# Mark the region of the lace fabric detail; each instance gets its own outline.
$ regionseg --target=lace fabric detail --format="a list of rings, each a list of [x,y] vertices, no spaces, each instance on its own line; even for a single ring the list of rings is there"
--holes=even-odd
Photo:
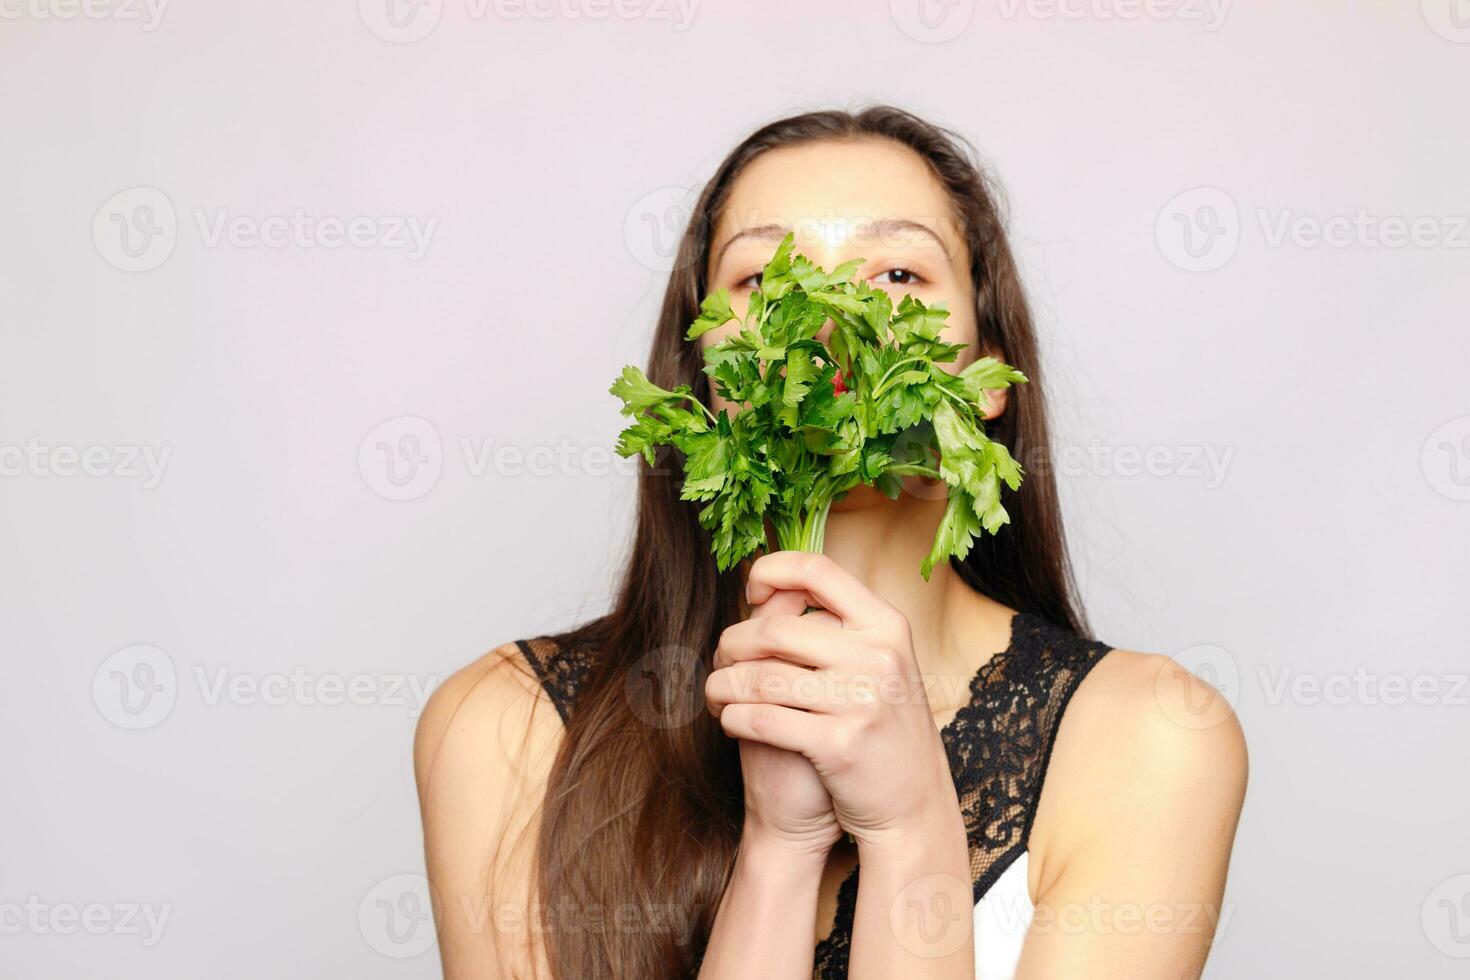
[[[532,668],[556,708],[564,724],[567,721],[578,692],[592,665],[592,653],[586,648],[562,648],[548,636],[525,640],[517,640],[516,644]]]
[[[1026,847],[1051,752],[1065,707],[1086,673],[1111,649],[1106,644],[1085,639],[1039,616],[1019,612],[1013,618],[1009,646],[980,666],[970,683],[968,700],[941,731],[967,831],[974,902],[978,901]],[[590,669],[593,655],[586,649],[561,651],[547,638],[517,641],[564,721],[574,705],[578,688]],[[860,868],[854,868],[839,886],[833,929],[815,947],[814,980],[841,980],[847,976]]]

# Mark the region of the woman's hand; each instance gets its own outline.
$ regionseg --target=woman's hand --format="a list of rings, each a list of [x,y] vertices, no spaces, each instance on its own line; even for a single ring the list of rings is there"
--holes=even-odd
[[[816,794],[786,753],[797,753],[811,765],[831,799],[837,822],[862,845],[887,842],[912,834],[963,832],[957,796],[939,732],[933,720],[905,617],[830,559],[819,554],[784,551],[761,556],[752,566],[747,581],[747,600],[758,607],[757,615],[723,632],[705,694],[726,733],[741,740],[741,746],[764,771],[756,773],[755,803],[787,832],[801,832],[816,816]],[[826,611],[801,615],[811,605]],[[751,772],[747,770],[747,795],[751,797]],[[757,748],[783,752],[758,755]]]
[[[824,857],[842,833],[829,794],[810,761],[798,753],[757,741],[741,738],[739,748],[745,799],[745,825],[743,836],[747,849],[753,841],[805,855]],[[724,704],[719,695],[730,675],[710,684],[729,663],[722,654],[724,642],[716,650],[714,670],[705,684],[709,709],[718,717]],[[746,622],[726,630],[727,636],[731,631],[768,618],[776,610],[768,603],[756,607]],[[759,672],[760,663],[747,661],[749,672]]]

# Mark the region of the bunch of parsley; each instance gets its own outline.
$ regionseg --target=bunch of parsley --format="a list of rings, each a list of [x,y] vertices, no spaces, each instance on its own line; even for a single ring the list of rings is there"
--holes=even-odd
[[[779,549],[821,551],[828,512],[833,502],[861,483],[898,498],[904,476],[941,478],[949,489],[946,510],[920,572],[927,579],[938,562],[967,555],[977,534],[996,531],[1010,519],[1001,502],[1001,483],[1015,491],[1023,471],[1003,445],[988,439],[982,426],[985,392],[1028,380],[1019,371],[991,357],[981,357],[956,374],[944,370],[964,346],[939,340],[948,310],[904,296],[895,309],[886,291],[851,279],[863,260],[848,261],[829,274],[793,250],[793,237],[788,234],[764,269],[738,333],[705,349],[703,370],[720,396],[742,407],[732,416],[722,409],[717,417],[684,384],[671,391],[652,384],[638,368],[628,365],[610,389],[633,421],[621,434],[616,450],[625,457],[641,452],[653,466],[656,446],[671,445],[684,455],[683,499],[702,503],[698,521],[712,533],[712,549],[722,572],[769,544],[765,522],[770,521]],[[687,334],[688,341],[736,319],[724,289],[707,296]],[[815,338],[829,319],[834,324],[827,345]]]

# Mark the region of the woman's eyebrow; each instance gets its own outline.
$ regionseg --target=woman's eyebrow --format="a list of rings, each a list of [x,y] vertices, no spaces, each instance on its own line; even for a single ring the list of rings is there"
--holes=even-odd
[[[912,239],[916,236],[929,239],[943,251],[947,258],[951,257],[949,248],[939,234],[933,229],[920,221],[904,218],[886,218],[870,221],[862,220],[850,222],[844,220],[819,222],[824,227],[839,224],[850,225],[857,233],[850,239],[860,244],[865,241],[877,240],[878,244],[887,246],[915,244]],[[712,265],[717,266],[724,252],[734,243],[746,239],[753,239],[779,242],[791,229],[783,223],[768,223],[736,232],[719,245],[714,253]],[[899,238],[898,242],[889,241],[895,237]]]
[[[927,237],[944,252],[948,259],[950,251],[943,239],[934,229],[917,220],[901,218],[886,218],[866,224],[866,228],[883,244],[914,244],[910,237],[906,240],[902,239],[896,243],[886,241],[887,236],[913,236]]]
[[[738,241],[748,238],[780,242],[790,230],[786,225],[779,223],[769,223],[741,230],[732,235],[716,248],[713,256],[712,265],[717,266],[721,257],[728,247]]]

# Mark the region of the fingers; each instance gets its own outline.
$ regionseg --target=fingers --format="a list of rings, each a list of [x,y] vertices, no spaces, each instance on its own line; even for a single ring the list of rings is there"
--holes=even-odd
[[[816,603],[804,590],[775,591],[764,601],[752,607],[749,619],[756,619],[774,616],[799,616],[810,606]]]
[[[727,705],[745,703],[767,703],[804,710],[824,711],[833,699],[823,686],[830,684],[831,679],[815,671],[777,660],[771,659],[741,662],[712,672],[705,681],[705,695],[710,712],[718,718]]]
[[[734,738],[744,739],[803,754],[809,758],[821,745],[822,717],[792,708],[766,703],[734,703],[726,706],[720,714],[720,723],[726,734]]]
[[[746,599],[753,605],[763,604],[782,591],[802,593],[838,617],[846,627],[857,628],[879,625],[886,610],[891,608],[857,579],[825,555],[791,551],[779,551],[762,555],[751,565],[746,584]],[[783,609],[795,600],[783,599]]]
[[[728,627],[722,634],[714,655],[714,666],[716,670],[738,662],[767,659],[773,657],[806,667],[821,668],[835,666],[843,656],[843,643],[852,644],[852,637],[843,637],[842,631],[820,621],[813,615],[773,615],[758,619],[751,619]]]
[[[808,606],[810,611],[806,611],[802,616],[805,621],[815,624],[826,626],[833,629],[842,629],[842,621],[835,615],[818,607]]]
[[[804,591],[783,591],[775,592],[764,602],[752,608],[749,619],[758,619],[780,616],[802,616],[809,621],[840,629],[843,623],[837,616],[815,605],[816,600]]]

